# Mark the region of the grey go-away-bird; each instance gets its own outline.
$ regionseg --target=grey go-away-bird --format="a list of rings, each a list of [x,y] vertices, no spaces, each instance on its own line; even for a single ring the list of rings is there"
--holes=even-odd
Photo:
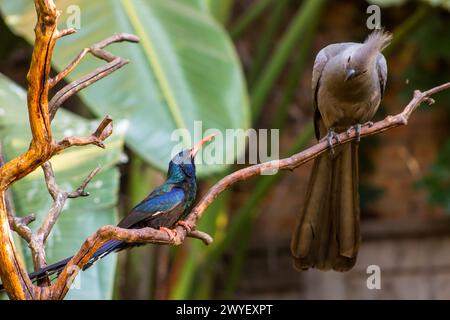
[[[327,270],[347,271],[354,266],[360,242],[359,217],[358,168],[358,141],[331,147],[331,152],[322,154],[315,159],[303,208],[292,237],[291,246],[295,268],[301,270],[312,268]],[[315,131],[317,139],[327,139],[331,146],[337,134],[352,128],[359,133],[362,124],[370,125],[370,121],[377,111],[384,93],[387,77],[387,63],[381,51],[390,44],[392,35],[384,31],[378,30],[371,33],[363,43],[342,43],[332,44],[324,48],[318,53],[314,65],[312,80]]]

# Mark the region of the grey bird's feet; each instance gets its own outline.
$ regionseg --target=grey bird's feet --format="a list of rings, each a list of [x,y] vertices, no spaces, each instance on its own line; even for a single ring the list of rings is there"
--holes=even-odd
[[[363,124],[359,124],[359,123],[349,127],[346,132],[348,136],[351,134],[352,130],[355,130],[357,138],[357,142],[360,142],[361,132],[361,128],[366,126],[370,128],[371,127],[373,126],[373,122],[371,121],[369,121]]]
[[[340,139],[338,134],[334,131],[334,128],[329,128],[328,131],[327,135],[322,139],[325,140],[326,140],[328,145],[330,148],[330,152],[334,157],[335,152],[334,147],[333,147],[335,143],[332,141],[335,140],[337,144],[338,143],[341,143],[341,139]]]

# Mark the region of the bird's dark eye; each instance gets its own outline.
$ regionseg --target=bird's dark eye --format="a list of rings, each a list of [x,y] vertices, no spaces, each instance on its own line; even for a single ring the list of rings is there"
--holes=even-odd
[[[347,62],[349,63],[351,58],[349,55]]]

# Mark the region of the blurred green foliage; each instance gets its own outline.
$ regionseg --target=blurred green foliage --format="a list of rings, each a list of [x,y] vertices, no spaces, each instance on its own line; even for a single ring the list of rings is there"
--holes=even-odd
[[[448,18],[448,14],[442,14],[442,12],[435,12],[432,19],[427,20],[427,23],[421,25],[410,39],[416,45],[414,64],[410,66],[405,73],[405,77],[417,87],[425,89],[449,81],[450,67],[450,42],[448,38],[450,27],[450,22]],[[442,132],[441,138],[444,145],[440,148],[438,156],[435,162],[431,167],[428,175],[417,183],[418,186],[427,190],[429,202],[434,205],[443,207],[450,214],[450,129],[446,132]],[[438,94],[434,97],[437,102],[431,108],[446,108],[447,123],[450,123],[450,93],[448,90]],[[406,101],[412,94],[411,90],[404,90],[403,97]],[[429,112],[430,110],[423,109],[418,112]]]
[[[450,42],[448,39],[448,33],[450,26],[450,22],[447,15],[443,15],[439,12],[435,12],[431,19],[427,20],[427,23],[421,24],[409,38],[410,43],[414,46],[412,51],[414,55],[413,64],[405,71],[405,78],[409,79],[409,83],[414,83],[416,87],[424,89],[445,82],[449,80],[450,66]],[[445,91],[436,96],[437,103],[436,106],[450,108],[450,104],[442,103],[450,100],[450,91]],[[406,101],[410,99],[412,93],[411,89],[403,91],[403,97]]]
[[[417,7],[416,11],[408,19],[403,22],[394,33],[394,42],[400,41],[402,45],[409,46],[405,58],[411,61],[402,76],[409,82],[414,84],[414,88],[410,86],[400,92],[402,99],[405,103],[410,100],[414,90],[418,88],[424,90],[449,81],[450,67],[450,43],[449,39],[450,21],[448,11],[438,10],[443,8],[450,11],[450,0],[423,0]],[[417,186],[427,190],[430,203],[434,205],[443,207],[450,214],[450,195],[449,188],[450,180],[448,174],[450,163],[450,142],[449,131],[442,133],[443,145],[435,162],[426,176],[417,182]],[[447,108],[446,117],[450,122],[450,91],[447,90],[438,94],[434,97],[437,102],[431,108]],[[413,1],[395,0],[370,0],[369,2],[385,7],[407,5]],[[363,190],[360,198],[364,199],[365,195],[372,196],[371,191],[367,192]],[[429,112],[421,107],[417,112]],[[376,194],[380,194],[375,190]]]
[[[440,206],[450,213],[450,140],[449,138],[440,151],[440,153],[437,159],[430,169],[429,175],[417,183],[417,187],[422,188],[426,188],[428,192],[428,199],[431,204]]]

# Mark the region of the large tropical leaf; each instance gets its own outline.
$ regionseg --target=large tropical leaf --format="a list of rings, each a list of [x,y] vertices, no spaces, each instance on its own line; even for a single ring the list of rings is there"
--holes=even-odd
[[[77,34],[60,40],[55,51],[54,64],[58,70],[63,68],[80,50],[117,32],[126,32],[139,35],[141,44],[117,44],[109,50],[132,61],[120,71],[81,92],[82,98],[97,115],[110,114],[116,119],[125,118],[131,120],[126,140],[133,150],[146,160],[159,168],[165,170],[173,147],[178,143],[170,139],[174,130],[180,128],[188,128],[193,140],[199,139],[199,133],[194,137],[194,121],[202,119],[203,129],[216,128],[223,132],[229,128],[247,128],[249,120],[247,94],[240,66],[231,42],[223,29],[210,15],[208,2],[204,0],[61,0],[56,2],[62,13],[60,20],[60,29],[66,28],[66,21],[73,22],[72,10],[74,4],[80,8],[80,29]],[[0,7],[7,23],[15,32],[32,42],[34,38],[33,27],[36,20],[32,0],[0,0]],[[100,61],[88,57],[69,78],[74,79],[99,66]],[[234,153],[234,145],[228,140],[223,154],[229,155]],[[223,166],[199,166],[202,172],[222,169]],[[192,141],[185,141],[187,147]]]
[[[116,205],[118,197],[119,173],[115,165],[120,159],[122,152],[124,133],[120,124],[116,126],[115,133],[106,141],[106,150],[91,146],[68,149],[60,155],[56,156],[51,160],[57,180],[61,188],[68,191],[75,190],[93,168],[100,164],[103,168],[87,188],[91,196],[83,198],[68,200],[64,209],[48,240],[46,253],[48,262],[52,263],[74,254],[80,247],[84,240],[101,226],[107,224],[114,224],[116,220]],[[25,91],[0,74],[0,141],[3,145],[6,157],[10,159],[26,150],[30,141],[30,133],[26,108],[26,96]],[[37,220],[29,226],[35,229],[39,226],[52,204],[52,200],[47,191],[41,169],[37,170],[13,185],[12,191],[15,208],[18,215],[37,214]],[[82,272],[77,280],[78,287],[69,292],[68,298],[91,299],[110,299],[112,295],[115,267],[115,257],[114,255],[93,266],[87,272]],[[69,135],[86,135],[94,130],[99,121],[87,121],[65,110],[60,110],[53,123],[54,134],[56,139]],[[29,271],[32,269],[29,247],[22,245]]]

